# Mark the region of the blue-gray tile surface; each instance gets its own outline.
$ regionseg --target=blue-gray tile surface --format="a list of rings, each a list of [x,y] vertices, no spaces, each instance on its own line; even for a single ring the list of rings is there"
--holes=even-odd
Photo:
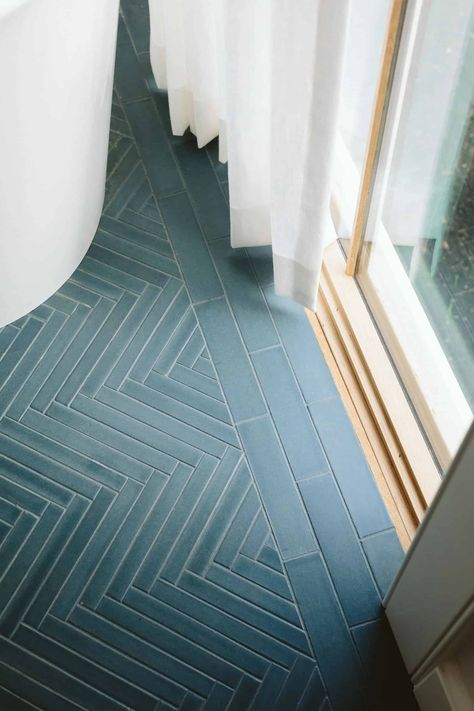
[[[147,1],[122,0],[106,198],[101,224],[88,254],[70,280],[41,307],[0,331],[0,708],[92,711],[233,710],[383,711],[416,709],[392,638],[383,617],[380,601],[402,557],[398,541],[303,310],[273,295],[271,257],[267,248],[234,251],[230,248],[227,173],[217,159],[216,142],[198,152],[193,136],[174,137],[170,132],[166,95],[156,89],[149,69]]]

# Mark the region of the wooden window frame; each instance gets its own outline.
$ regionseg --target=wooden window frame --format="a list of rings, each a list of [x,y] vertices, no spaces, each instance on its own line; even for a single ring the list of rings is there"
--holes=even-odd
[[[325,250],[316,314],[307,313],[335,380],[404,548],[408,547],[441,482],[439,466],[396,370],[355,279],[364,239],[376,174],[399,47],[409,0],[392,0],[389,16],[365,159],[361,177],[352,235],[346,259],[339,244],[335,243]]]

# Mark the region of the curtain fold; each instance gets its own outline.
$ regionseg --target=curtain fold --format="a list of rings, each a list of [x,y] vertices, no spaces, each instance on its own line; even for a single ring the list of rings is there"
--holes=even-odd
[[[272,245],[276,291],[315,310],[323,247],[336,237],[330,214],[330,188],[336,139],[350,0],[168,0],[150,0],[151,30],[151,63],[158,87],[168,91],[172,131],[181,136],[188,127],[195,134],[200,148],[219,134],[221,160],[228,160],[230,197],[231,243],[234,247]]]

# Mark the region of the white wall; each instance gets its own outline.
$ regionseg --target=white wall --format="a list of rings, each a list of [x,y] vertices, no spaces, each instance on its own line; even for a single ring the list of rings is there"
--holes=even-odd
[[[456,664],[457,681],[454,688],[465,695],[471,692],[463,677],[470,681],[472,689],[474,651],[474,558],[473,554],[474,526],[473,506],[474,498],[474,426],[472,426],[410,548],[403,566],[386,600],[386,611],[408,671],[414,682],[422,708],[428,711],[444,707],[433,705],[432,699],[443,696],[451,703],[451,707],[463,711],[466,707],[453,701],[455,695],[447,689],[447,679],[453,675],[445,666],[448,661]]]

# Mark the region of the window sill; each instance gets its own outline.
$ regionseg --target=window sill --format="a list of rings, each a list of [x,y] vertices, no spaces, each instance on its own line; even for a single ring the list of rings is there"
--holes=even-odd
[[[408,547],[420,522],[440,483],[440,473],[406,395],[354,279],[345,274],[345,259],[338,244],[334,243],[325,250],[316,314],[306,311],[310,320],[387,507],[404,549]]]

